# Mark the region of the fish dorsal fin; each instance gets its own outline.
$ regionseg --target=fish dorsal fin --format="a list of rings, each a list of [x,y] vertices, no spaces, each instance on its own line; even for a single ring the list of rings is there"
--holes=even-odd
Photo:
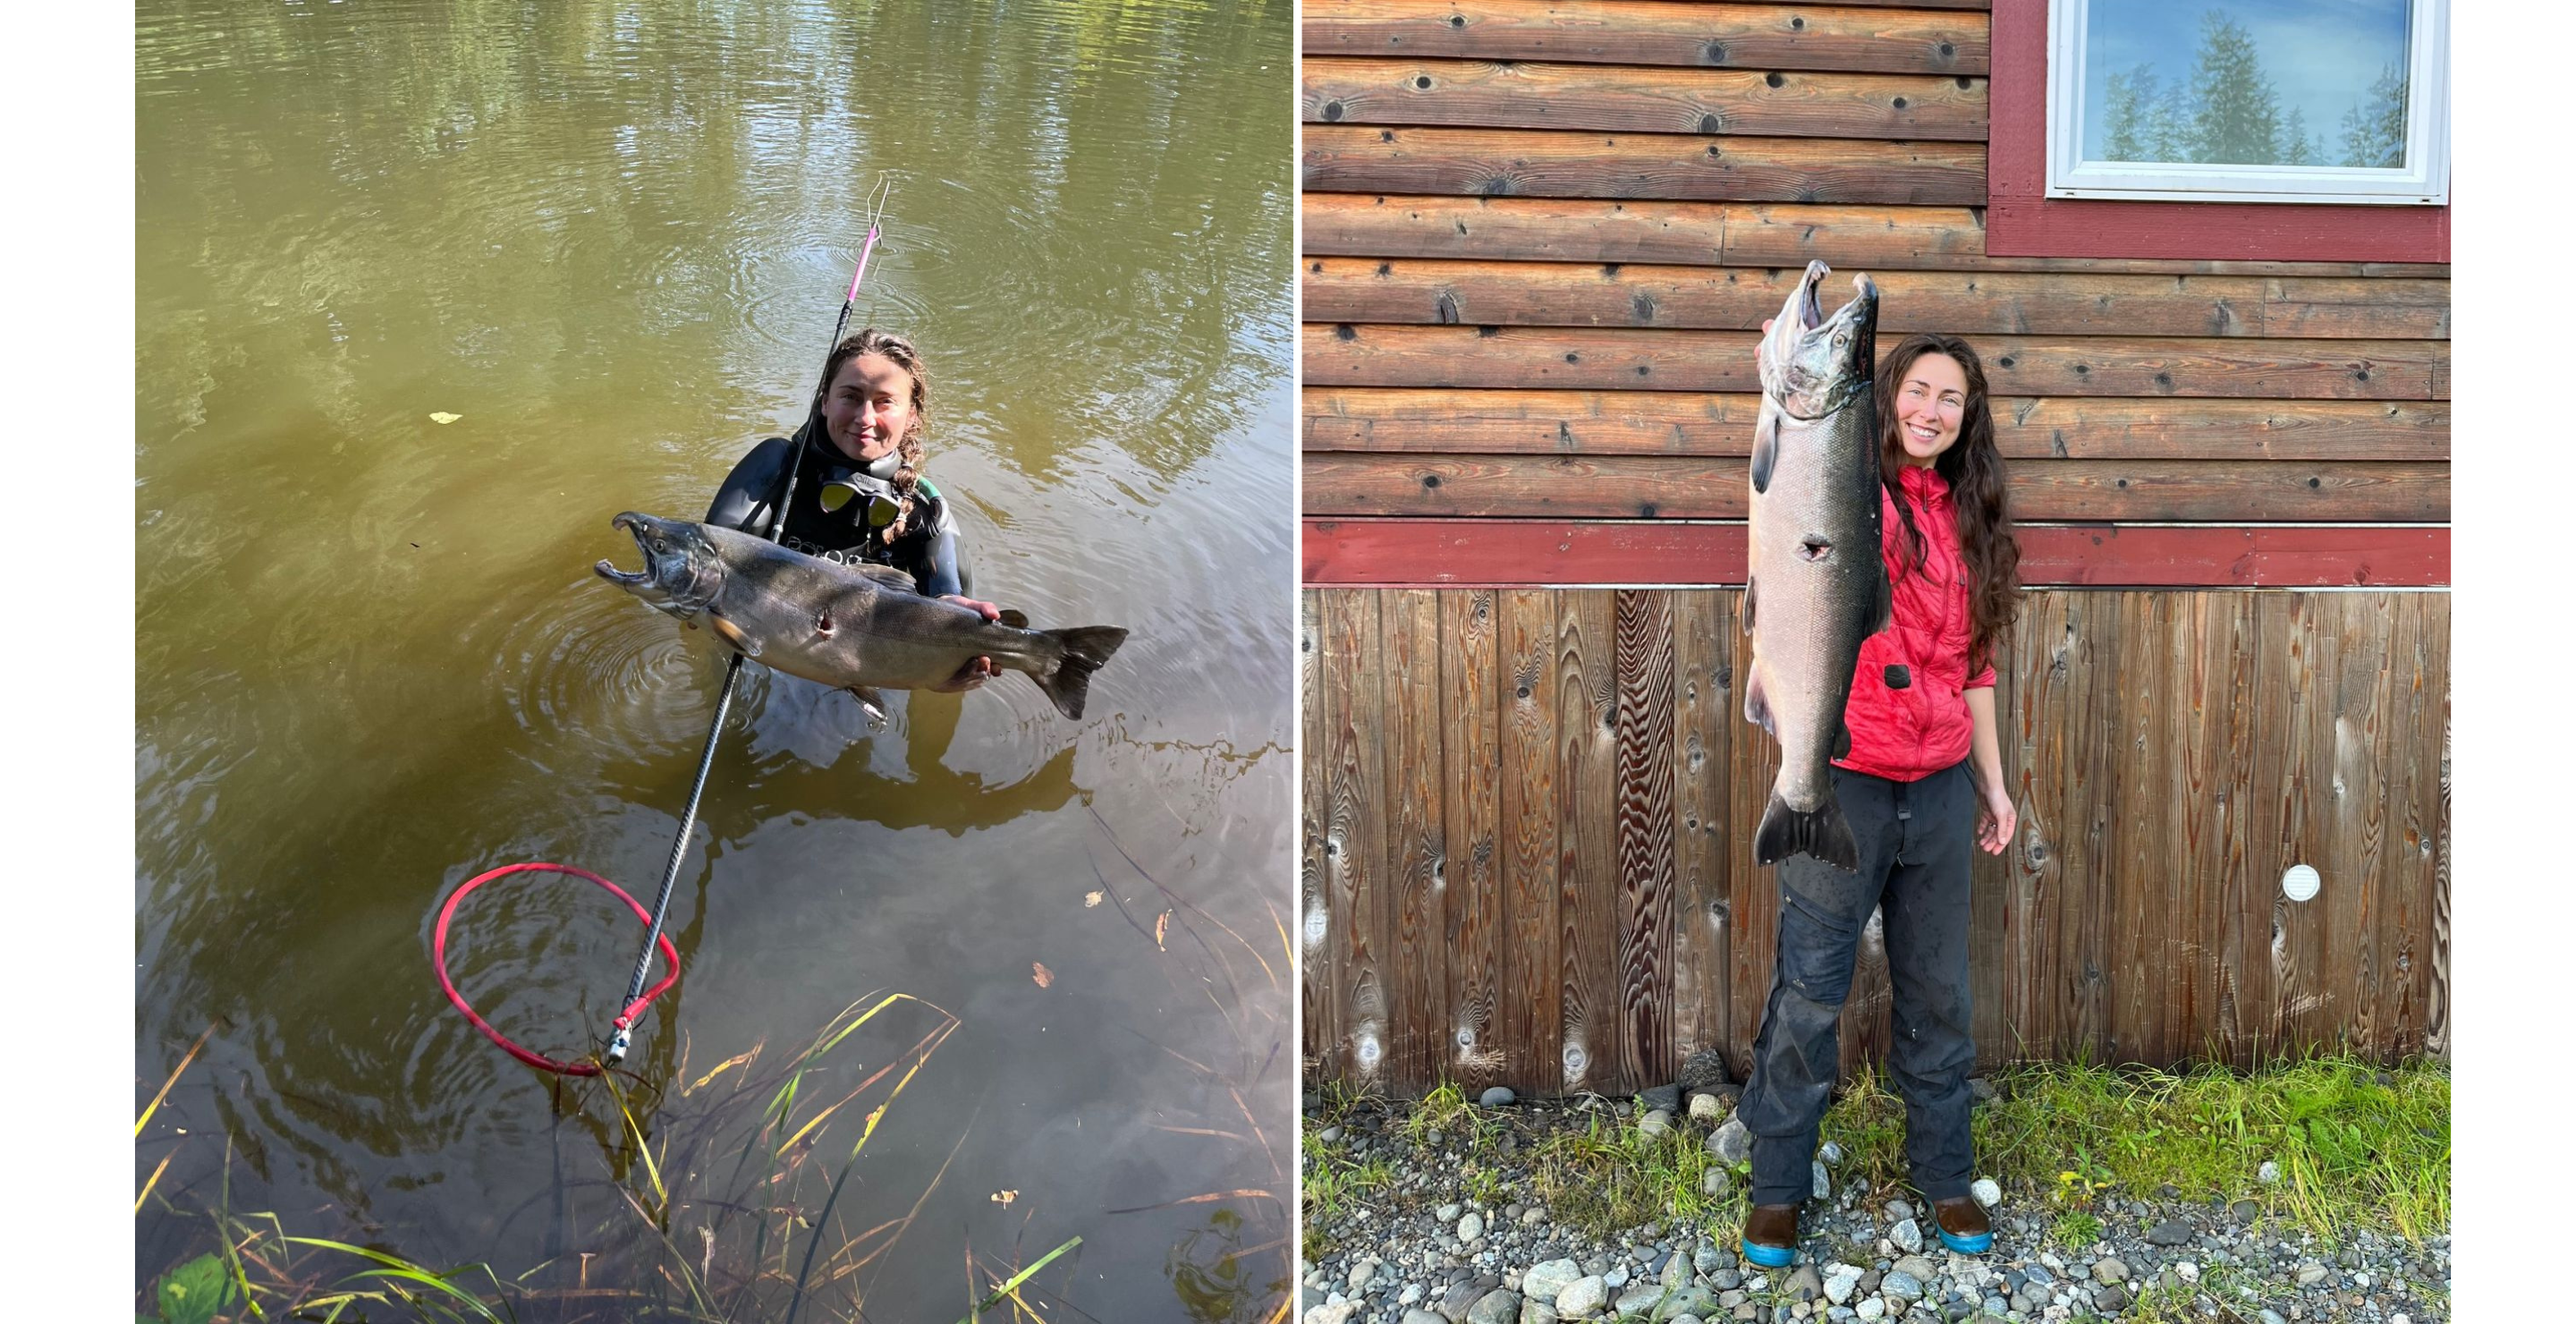
[[[854,561],[847,563],[849,569],[883,586],[896,588],[906,592],[918,592],[917,583],[911,575],[899,569],[865,562]]]
[[[1023,613],[1015,609],[1002,608],[999,612],[998,621],[1003,625],[1017,629],[1029,629],[1029,618]]]
[[[1751,479],[1753,490],[1757,493],[1766,492],[1777,458],[1780,423],[1776,415],[1766,420],[1769,426],[1759,428],[1751,462]]]

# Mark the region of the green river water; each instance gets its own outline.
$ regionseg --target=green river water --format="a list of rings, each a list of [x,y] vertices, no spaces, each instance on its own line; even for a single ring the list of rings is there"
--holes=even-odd
[[[331,1238],[446,1271],[504,1319],[940,1319],[1077,1235],[1022,1291],[1047,1320],[1265,1320],[1290,1277],[1295,1054],[1291,1036],[1291,33],[1287,0],[858,2],[149,0],[136,13],[136,1111],[206,1036],[136,1144],[138,1308],[170,1269],[246,1235],[264,1306],[327,1293],[368,1261],[281,1237]],[[1014,675],[967,695],[895,694],[890,728],[871,736],[849,695],[746,667],[671,910],[686,977],[642,1022],[630,1080],[558,1082],[507,1058],[446,1003],[429,959],[441,899],[485,868],[537,859],[594,869],[649,899],[670,849],[723,671],[715,646],[591,575],[593,560],[639,563],[617,511],[695,517],[738,456],[801,419],[881,174],[893,182],[885,235],[853,318],[913,336],[933,382],[926,472],[956,502],[981,595],[1049,624],[1130,628],[1076,723]],[[579,1055],[606,1030],[644,929],[597,888],[521,875],[477,891],[455,918],[450,964],[478,1008],[532,1048]],[[908,994],[848,1035],[777,1101],[800,1048],[883,994]],[[414,1318],[411,1306],[357,1301],[366,1318]]]

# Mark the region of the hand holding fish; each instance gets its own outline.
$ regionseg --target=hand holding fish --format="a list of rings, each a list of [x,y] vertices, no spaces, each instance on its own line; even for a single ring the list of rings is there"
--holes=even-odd
[[[986,680],[1001,673],[999,667],[988,657],[979,656],[971,660],[950,680],[927,687],[931,692],[960,693],[977,688]],[[999,620],[1000,610],[996,604],[969,598],[961,594],[940,595],[941,600],[953,602],[977,611],[989,622]]]

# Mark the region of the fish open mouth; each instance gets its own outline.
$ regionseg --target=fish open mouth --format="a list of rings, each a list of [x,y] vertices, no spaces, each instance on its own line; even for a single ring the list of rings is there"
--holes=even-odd
[[[618,570],[608,558],[601,558],[594,566],[595,573],[611,582],[627,586],[644,584],[650,581],[651,556],[644,546],[644,530],[640,522],[633,518],[631,511],[613,517],[612,528],[627,530],[635,538],[639,551],[645,554],[645,570],[631,573]]]
[[[1798,306],[1799,332],[1812,331],[1823,324],[1825,317],[1818,295],[1823,277],[1829,273],[1829,268],[1821,261],[1811,261],[1802,278],[1802,297]]]

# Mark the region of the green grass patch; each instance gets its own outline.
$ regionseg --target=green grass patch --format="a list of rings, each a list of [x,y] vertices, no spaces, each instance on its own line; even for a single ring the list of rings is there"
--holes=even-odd
[[[2363,1226],[2419,1241],[2449,1225],[2449,1074],[2439,1064],[2415,1063],[2387,1072],[2360,1058],[2316,1057],[2241,1074],[2210,1065],[2178,1071],[2037,1063],[1998,1070],[1991,1078],[2000,1097],[1979,1107],[1973,1124],[1979,1169],[2019,1196],[2098,1220],[2105,1196],[2150,1200],[2166,1185],[2190,1200],[2255,1198],[2269,1215],[2333,1239]],[[1821,1133],[1847,1151],[1836,1181],[1865,1176],[1875,1189],[1904,1184],[1904,1107],[1881,1074],[1851,1081],[1830,1108]],[[2083,1234],[2085,1221],[2060,1216],[2056,1230],[2061,1240]],[[2265,1161],[2276,1163],[2278,1180],[2266,1185],[2258,1174]]]
[[[2101,1240],[2104,1232],[2104,1225],[2098,1217],[2084,1210],[2068,1210],[2059,1214],[2053,1224],[2050,1236],[2053,1243],[2062,1249],[2072,1252],[2079,1252]]]
[[[1730,1181],[1724,1194],[1710,1197],[1704,1188],[1706,1170],[1719,1165],[1696,1130],[1677,1126],[1661,1135],[1648,1135],[1630,1121],[1595,1116],[1582,1130],[1560,1130],[1542,1139],[1529,1157],[1534,1188],[1555,1220],[1590,1235],[1601,1236],[1650,1222],[1740,1225],[1744,1210],[1741,1180]]]
[[[1450,1134],[1472,1121],[1475,1110],[1455,1084],[1445,1081],[1416,1102],[1408,1112],[1402,1124],[1405,1135],[1417,1148],[1427,1145],[1434,1134]]]
[[[2439,1063],[2413,1063],[2388,1071],[2360,1058],[2313,1057],[2242,1074],[2210,1065],[2171,1071],[2037,1063],[2001,1069],[1990,1076],[1999,1096],[1977,1108],[1974,1125],[1980,1172],[2048,1212],[2051,1240],[2070,1251],[2089,1247],[2129,1215],[2109,1198],[2155,1200],[2168,1185],[2188,1201],[2255,1199],[2270,1218],[2302,1227],[2333,1243],[2364,1227],[2419,1241],[2449,1226],[2449,1074]],[[1710,1197],[1702,1185],[1714,1159],[1700,1127],[1680,1124],[1662,1137],[1648,1137],[1627,1117],[1598,1111],[1583,1126],[1548,1132],[1520,1157],[1532,1174],[1531,1189],[1559,1223],[1599,1237],[1652,1222],[1688,1221],[1723,1241],[1741,1221],[1748,1172],[1739,1164],[1722,1194]],[[1834,1180],[1866,1179],[1874,1192],[1905,1187],[1904,1105],[1883,1075],[1871,1072],[1846,1084],[1827,1113],[1821,1134],[1844,1150]],[[1496,1149],[1506,1125],[1446,1084],[1401,1109],[1388,1135],[1410,1142],[1426,1161],[1434,1132],[1464,1147],[1465,1160],[1449,1154],[1465,1197],[1491,1206],[1508,1198]],[[1393,1184],[1385,1161],[1357,1165],[1316,1138],[1324,1126],[1344,1122],[1366,1100],[1328,1084],[1319,1115],[1308,1119],[1305,1199],[1309,1258],[1318,1252],[1317,1224],[1340,1216],[1354,1197]],[[2276,1182],[2257,1176],[2265,1161],[2278,1165]]]
[[[2450,1083],[2447,1067],[2417,1062],[2387,1073],[2359,1059],[2319,1057],[2243,1073],[2203,1066],[2179,1072],[2058,1065],[2014,1068],[1994,1075],[2001,1097],[1979,1109],[1975,1126],[1980,1168],[2015,1189],[2040,1193],[2060,1208],[2085,1208],[2109,1191],[2144,1199],[2168,1184],[2190,1200],[2253,1198],[2271,1215],[2332,1239],[2364,1226],[2417,1241],[2448,1228],[2450,1217]],[[2267,1160],[2277,1165],[2277,1181],[2263,1184],[2258,1173]]]
[[[1308,1118],[1302,1136],[1300,1196],[1303,1213],[1301,1251],[1310,1261],[1330,1252],[1337,1242],[1327,1228],[1338,1224],[1363,1201],[1392,1188],[1396,1177],[1393,1162],[1383,1157],[1360,1161],[1353,1158],[1342,1140],[1323,1141],[1320,1133],[1328,1127],[1318,1118]]]

